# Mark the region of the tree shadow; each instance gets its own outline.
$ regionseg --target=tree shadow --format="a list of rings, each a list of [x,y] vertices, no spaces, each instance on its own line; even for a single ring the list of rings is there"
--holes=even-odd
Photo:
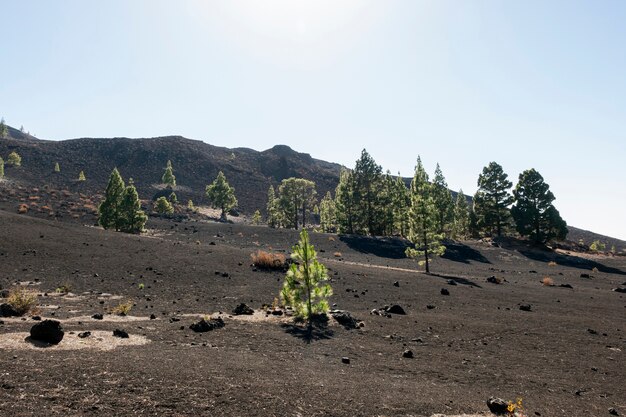
[[[479,252],[479,251],[461,243],[453,242],[448,241],[444,243],[446,247],[446,251],[441,258],[457,262],[468,264],[472,261],[483,263],[491,264],[491,262]]]
[[[518,252],[524,256],[535,261],[548,263],[549,262],[556,262],[558,265],[563,266],[577,268],[592,271],[595,267],[599,271],[605,273],[622,275],[626,275],[626,272],[617,268],[606,266],[598,262],[592,260],[570,255],[562,254],[549,251],[542,251],[527,249],[518,249]]]
[[[439,274],[435,273],[431,273],[430,276],[433,276],[448,280],[452,280],[456,282],[458,284],[465,285],[477,288],[482,288],[481,286],[470,280],[466,278],[449,275]]]
[[[313,320],[309,323],[284,323],[280,326],[285,330],[285,332],[308,343],[310,343],[315,340],[320,340],[329,339],[334,336],[334,332],[328,328],[328,319],[324,320]]]
[[[340,235],[339,237],[340,241],[344,242],[349,248],[361,253],[371,254],[379,257],[395,259],[402,259],[406,258],[405,250],[409,245],[406,240],[395,237],[376,237],[352,235]]]

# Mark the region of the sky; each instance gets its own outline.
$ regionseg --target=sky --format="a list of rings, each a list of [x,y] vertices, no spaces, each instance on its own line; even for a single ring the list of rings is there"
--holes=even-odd
[[[385,170],[411,177],[418,154],[431,174],[439,162],[450,188],[474,194],[479,173],[491,160],[499,163],[515,184],[523,169],[538,169],[556,196],[555,205],[568,224],[626,240],[626,15],[625,0],[580,1],[404,0],[175,0],[0,0],[3,22],[0,26],[0,114],[10,126],[23,127],[40,138],[55,140],[83,137],[152,137],[176,134],[220,146],[266,149],[281,143],[318,158],[352,167],[364,147]]]

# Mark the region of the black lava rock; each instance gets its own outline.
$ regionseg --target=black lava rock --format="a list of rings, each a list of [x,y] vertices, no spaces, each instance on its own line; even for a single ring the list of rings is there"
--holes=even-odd
[[[455,280],[451,279],[450,278],[447,282],[448,284],[452,286],[456,286],[457,284],[457,282]]]
[[[582,278],[590,279],[591,278],[590,274],[586,273],[581,273],[580,276]]]
[[[626,288],[619,288],[619,287],[612,290],[615,292],[622,293],[626,293]]]
[[[524,304],[519,306],[519,309],[523,311],[527,311],[530,312],[531,310],[531,305],[529,304]]]
[[[91,336],[91,332],[90,331],[86,331],[84,332],[78,333],[78,337],[81,338],[86,338],[90,336]]]
[[[572,289],[573,288],[572,285],[565,283],[567,284],[561,284],[558,286],[564,288],[568,288]]]
[[[31,339],[44,342],[51,344],[56,344],[60,343],[64,336],[64,332],[59,321],[55,320],[45,320],[41,322],[36,324],[32,327],[30,331],[30,335]]]
[[[207,320],[203,319],[200,321],[189,326],[189,328],[195,332],[207,332],[216,329],[224,327],[224,321],[220,318],[215,319],[211,319]]]
[[[508,405],[507,402],[499,398],[491,397],[487,400],[487,405],[490,411],[493,413],[498,415],[508,413],[508,408],[507,410]]]
[[[10,304],[4,303],[0,305],[0,316],[7,317],[15,317],[19,316],[19,314]]]
[[[350,359],[347,357],[342,357],[341,359],[342,363],[346,364],[350,364]]]
[[[233,311],[233,315],[252,315],[254,314],[254,310],[250,307],[244,303],[240,303]]]
[[[399,287],[400,286],[399,281],[396,281],[392,284],[396,287]]]
[[[92,315],[92,318],[96,320],[103,320],[103,315],[99,313]]]
[[[442,288],[440,292],[442,294],[440,295],[449,296],[450,294],[449,290],[448,290],[444,288]]]
[[[406,315],[406,314],[405,310],[399,305],[395,304],[385,309],[386,312],[388,313],[400,315]]]
[[[347,329],[355,329],[359,327],[360,320],[359,320],[352,316],[349,312],[345,311],[338,310],[330,311],[330,314],[336,321]]]
[[[124,330],[122,329],[116,329],[113,331],[113,335],[114,337],[125,338],[129,338],[129,334]]]
[[[414,356],[412,351],[410,350],[405,350],[402,356],[405,358],[413,358]]]

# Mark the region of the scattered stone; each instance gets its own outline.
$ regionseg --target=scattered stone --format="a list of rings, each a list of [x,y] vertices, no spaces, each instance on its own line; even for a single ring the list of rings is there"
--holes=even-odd
[[[568,288],[573,289],[572,285],[565,283],[567,284],[560,284],[559,287],[566,288]]]
[[[113,335],[114,337],[125,338],[129,338],[129,334],[124,330],[122,329],[116,329],[113,331]]]
[[[490,411],[495,414],[503,414],[507,413],[508,415],[508,408],[507,410],[508,405],[507,402],[500,398],[490,397],[487,401],[487,405]]]
[[[536,274],[537,274],[537,271],[533,270],[530,270],[529,273]]]
[[[35,321],[41,321],[41,317],[37,315],[33,316],[30,318]]]
[[[250,307],[244,303],[240,303],[233,311],[233,315],[252,315],[254,314],[254,310]]]
[[[82,332],[78,334],[78,337],[81,338],[86,338],[90,336],[91,336],[91,332],[89,331],[84,331],[86,332]]]
[[[229,277],[229,273],[225,272],[224,271],[221,275],[221,276],[227,278],[225,277]]]
[[[387,313],[401,315],[406,315],[406,314],[405,310],[399,305],[395,304],[393,305],[384,309]]]
[[[626,293],[626,288],[621,288],[617,287],[619,288],[614,288],[612,291],[620,293]]]
[[[494,276],[491,276],[486,279],[487,282],[495,284],[501,284],[502,281],[498,278]]]
[[[423,343],[423,339],[419,337],[418,338],[414,338],[410,340],[413,342],[420,343]]]
[[[346,364],[350,364],[350,359],[347,357],[342,357],[341,360],[342,363]]]
[[[450,294],[449,290],[445,289],[447,288],[442,288],[440,292],[442,294],[440,295],[449,296]]]
[[[103,315],[99,313],[92,315],[92,318],[96,320],[103,320]]]
[[[527,311],[530,312],[531,310],[531,305],[529,304],[524,304],[519,306],[519,309],[523,311]]]
[[[195,332],[200,332],[198,333],[204,332],[213,331],[212,330],[224,327],[224,321],[220,317],[215,319],[208,319],[210,320],[203,319],[200,321],[189,326],[189,328]]]
[[[156,315],[155,314],[151,314],[150,316],[150,320],[154,320],[156,319]]]
[[[396,281],[392,284],[396,287],[399,287],[400,286],[399,281]]]
[[[430,304],[426,306],[427,308],[427,309],[431,310],[436,308],[436,306]]]
[[[55,320],[45,320],[41,322],[36,324],[31,328],[30,333],[31,339],[44,342],[51,344],[56,344],[60,343],[64,336],[64,332],[59,321]]]
[[[352,316],[349,312],[340,310],[331,310],[330,314],[336,321],[347,329],[355,329],[359,327],[361,321]]]
[[[619,416],[619,414],[615,408],[609,408],[608,410],[609,414],[617,416]]]
[[[272,311],[271,314],[273,315],[280,316],[281,316],[285,313],[280,309],[276,309]]]
[[[413,358],[414,356],[412,351],[410,350],[405,350],[402,355],[405,358]]]
[[[0,305],[0,316],[7,317],[18,317],[19,313],[9,304],[5,303],[1,304]]]
[[[596,331],[592,329],[588,328],[587,331],[589,333],[593,335],[597,335],[598,334],[597,331]]]
[[[584,278],[589,279],[591,278],[590,274],[586,273],[581,273],[580,276],[580,278]]]
[[[455,281],[456,280],[450,279],[447,281],[448,285],[455,286],[457,285],[457,282]]]

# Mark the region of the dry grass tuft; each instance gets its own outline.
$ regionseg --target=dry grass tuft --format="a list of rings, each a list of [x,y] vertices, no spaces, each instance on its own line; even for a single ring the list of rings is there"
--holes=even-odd
[[[273,253],[259,250],[255,253],[251,254],[252,261],[255,266],[259,268],[268,269],[283,269],[287,258],[283,254]]]
[[[548,266],[552,267],[557,266],[557,263],[554,261],[550,261],[548,264]]]
[[[541,282],[545,286],[554,286],[554,282],[552,278],[550,277],[544,277]]]
[[[23,214],[27,212],[28,210],[28,205],[24,204],[20,204],[18,209],[18,213],[21,214]]]
[[[55,289],[55,292],[58,293],[63,294],[67,294],[71,292],[72,290],[72,285],[68,282],[66,282],[64,283]]]
[[[342,256],[342,253],[340,252],[334,252],[333,256],[338,258]]]
[[[111,313],[117,315],[124,316],[129,314],[133,307],[133,302],[132,300],[128,300],[126,301],[121,303],[111,309]]]
[[[12,306],[19,315],[22,316],[31,311],[36,307],[37,303],[37,292],[19,287],[11,289],[7,298],[7,303]]]
[[[332,236],[330,236],[329,238],[328,236],[328,241],[334,242],[335,240],[336,239]]]

